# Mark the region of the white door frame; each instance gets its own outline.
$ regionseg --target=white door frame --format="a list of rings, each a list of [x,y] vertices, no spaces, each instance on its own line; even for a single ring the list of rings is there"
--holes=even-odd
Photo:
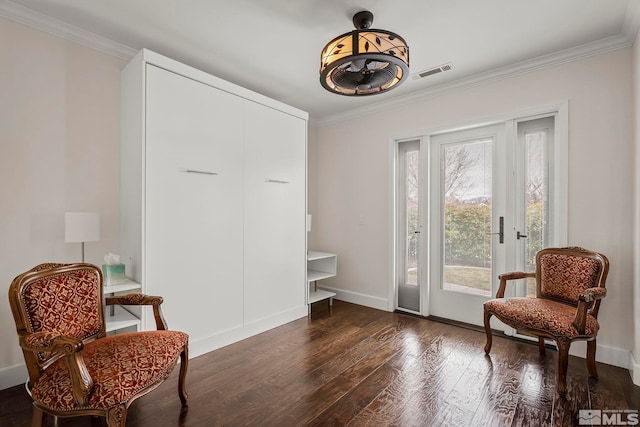
[[[390,222],[388,229],[389,255],[388,299],[387,304],[388,311],[397,310],[397,276],[396,265],[397,219],[396,213],[397,193],[397,172],[396,167],[399,142],[411,140],[420,140],[421,161],[423,165],[429,165],[428,146],[432,135],[487,125],[512,121],[512,125],[507,127],[507,138],[512,138],[515,131],[515,123],[525,118],[549,115],[555,115],[554,150],[555,159],[554,168],[554,220],[555,226],[553,240],[557,246],[566,246],[568,242],[568,167],[569,163],[568,152],[568,100],[502,114],[497,114],[489,118],[485,117],[440,125],[420,130],[391,135],[388,141],[389,175],[389,201],[388,205]],[[426,231],[430,228],[425,213],[430,209],[428,197],[422,205],[420,222],[423,230],[421,242],[422,253],[429,257],[428,248],[423,248],[430,237]],[[430,287],[427,279],[420,283],[421,315],[429,317]],[[421,277],[428,277],[425,271]],[[423,269],[427,263],[421,263]],[[427,179],[423,172],[423,180]],[[423,186],[429,186],[426,181]],[[514,331],[504,331],[512,334]],[[509,261],[509,253],[506,260]]]

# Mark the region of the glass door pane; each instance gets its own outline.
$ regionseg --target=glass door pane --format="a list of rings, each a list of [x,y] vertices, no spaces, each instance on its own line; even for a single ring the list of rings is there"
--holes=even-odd
[[[419,247],[418,246],[418,236],[420,232],[418,219],[419,207],[419,195],[418,191],[419,173],[418,165],[419,155],[419,151],[407,151],[405,157],[407,167],[406,180],[406,196],[405,200],[407,231],[406,239],[407,239],[405,262],[406,283],[417,286],[418,282],[417,272]]]
[[[419,272],[420,252],[420,193],[421,189],[420,164],[420,141],[408,141],[398,144],[397,184],[397,208],[398,228],[397,233],[398,237],[397,248],[398,253],[397,266],[398,271],[397,290],[397,308],[420,313],[420,276]]]
[[[491,295],[492,273],[492,195],[493,138],[489,138],[442,146],[442,168],[441,191],[444,196],[443,217],[444,222],[443,233],[444,250],[443,263],[443,276],[442,289],[485,296]]]
[[[524,166],[523,171],[522,185],[524,207],[522,231],[518,230],[517,241],[524,245],[523,252],[525,258],[521,261],[524,265],[524,271],[535,272],[535,256],[539,250],[549,246],[551,229],[550,224],[550,187],[551,145],[553,138],[553,117],[548,117],[541,119],[518,122],[518,133],[519,145],[522,151],[523,161]],[[527,278],[525,296],[535,296],[536,290],[535,278]]]

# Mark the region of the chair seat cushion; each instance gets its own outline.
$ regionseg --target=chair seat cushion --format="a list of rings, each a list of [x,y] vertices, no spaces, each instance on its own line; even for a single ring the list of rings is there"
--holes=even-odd
[[[158,384],[168,377],[175,365],[182,349],[188,343],[188,334],[176,331],[147,331],[110,336],[93,341],[85,345],[82,353],[87,369],[93,380],[94,386],[89,398],[88,405],[79,408],[74,405],[70,376],[66,358],[61,358],[46,370],[33,386],[31,391],[34,401],[49,408],[57,410],[74,410],[91,408],[106,409],[129,401],[140,392],[149,387]]]
[[[585,333],[580,335],[573,325],[576,313],[576,307],[551,300],[538,298],[497,298],[484,303],[485,309],[491,312],[516,329],[532,329],[546,332],[556,337],[562,337],[571,339],[580,336],[593,336],[599,331],[599,325],[596,319],[591,315],[587,314]]]

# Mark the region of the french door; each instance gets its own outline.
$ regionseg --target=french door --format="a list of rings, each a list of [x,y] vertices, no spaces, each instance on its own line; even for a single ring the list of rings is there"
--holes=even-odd
[[[535,254],[542,247],[566,245],[566,203],[561,202],[566,195],[566,138],[562,138],[564,145],[556,141],[557,113],[503,121],[494,124],[446,132],[434,133],[396,144],[396,309],[480,325],[483,321],[483,302],[495,296],[499,282],[498,275],[512,270],[533,271]],[[535,293],[535,281],[523,280],[508,289],[508,296],[523,296]]]
[[[507,215],[507,181],[505,124],[499,124],[436,135],[430,137],[430,210],[430,282],[429,315],[479,325],[482,321],[483,302],[495,294],[495,277],[506,268],[505,230]]]

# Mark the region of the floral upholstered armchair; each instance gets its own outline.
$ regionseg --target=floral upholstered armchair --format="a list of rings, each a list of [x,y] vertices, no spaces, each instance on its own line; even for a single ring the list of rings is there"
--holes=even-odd
[[[553,339],[557,343],[558,351],[557,392],[564,397],[567,391],[566,380],[569,347],[573,341],[582,340],[587,341],[587,356],[586,360],[589,374],[597,379],[595,356],[596,350],[596,336],[599,329],[597,318],[601,299],[606,296],[605,283],[609,268],[609,261],[604,255],[577,247],[543,249],[536,254],[536,273],[515,272],[499,275],[500,283],[496,298],[484,303],[484,322],[487,339],[484,351],[489,354],[492,344],[492,333],[489,320],[493,314],[504,323],[518,330],[538,337],[540,355],[545,353],[545,338]],[[527,278],[536,277],[536,298],[504,298],[507,281]]]
[[[106,304],[141,305],[152,305],[158,330],[106,336],[103,309],[102,271],[97,267],[89,264],[41,264],[15,278],[10,286],[9,299],[29,376],[28,386],[33,400],[33,426],[46,426],[47,414],[57,417],[66,417],[91,415],[104,416],[110,427],[125,426],[127,409],[134,400],[159,386],[169,375],[180,358],[180,368],[178,389],[183,408],[187,402],[185,383],[188,361],[188,337],[184,332],[168,331],[160,310],[162,298],[134,294],[121,297],[107,298]]]

